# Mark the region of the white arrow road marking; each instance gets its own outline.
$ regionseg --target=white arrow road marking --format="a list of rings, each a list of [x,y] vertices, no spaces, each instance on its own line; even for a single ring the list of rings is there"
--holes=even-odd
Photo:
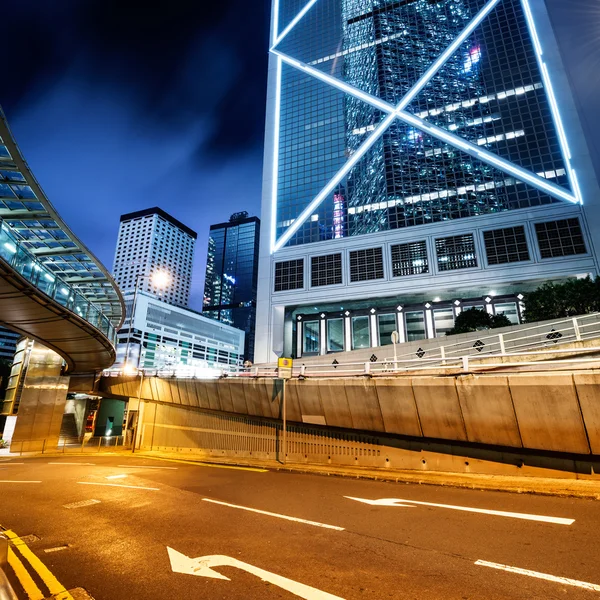
[[[213,570],[213,567],[224,566],[231,566],[257,576],[262,580],[277,586],[305,600],[345,600],[339,597],[259,568],[231,557],[220,555],[212,555],[194,558],[190,558],[174,549],[167,547],[171,565],[173,572],[211,578],[230,581],[229,578]]]
[[[135,489],[144,490],[159,491],[159,488],[149,487],[136,486],[120,484],[109,483],[89,482],[77,482],[78,484],[91,485],[107,486],[123,488]]]
[[[320,523],[280,514],[247,507],[241,506],[206,498],[202,498],[203,501],[225,506],[239,509],[282,519],[293,521],[318,527],[340,531],[345,531],[343,527],[336,526]]]
[[[480,566],[484,566],[513,573],[524,575],[553,582],[582,588],[593,591],[600,592],[600,585],[590,583],[572,579],[560,577],[538,572],[481,560],[477,560],[474,564]]]
[[[512,512],[491,510],[478,508],[424,502],[411,500],[390,498],[373,500],[344,496],[346,498],[374,506],[383,506],[406,507],[413,505],[419,505],[450,509],[454,510],[520,519],[557,524],[564,525],[572,525],[576,520],[557,517]]]

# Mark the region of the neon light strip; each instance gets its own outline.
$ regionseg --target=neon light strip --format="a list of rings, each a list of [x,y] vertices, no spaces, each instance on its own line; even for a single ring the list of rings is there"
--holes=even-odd
[[[408,106],[412,101],[432,79],[446,62],[451,58],[461,45],[473,32],[498,4],[502,0],[491,0],[473,19],[461,33],[446,49],[430,67],[414,86],[408,92],[402,99],[397,110],[402,110]]]
[[[571,163],[572,156],[554,90],[547,66],[544,61],[543,52],[529,0],[522,0],[522,4],[531,36],[533,40],[538,62],[551,108],[554,123],[558,133],[564,160],[567,166],[568,177],[578,203],[583,204],[583,200],[576,174]]]
[[[273,7],[273,13],[274,15],[272,28],[272,44],[274,45],[276,41],[278,36],[279,24],[279,20],[280,0],[274,0]]]
[[[277,50],[272,50],[272,53],[280,57],[286,63],[295,68],[308,74],[321,81],[346,93],[364,101],[369,104],[387,113],[391,113],[395,110],[393,106],[386,102],[340,80],[302,62],[286,55]]]
[[[579,200],[563,188],[544,179],[486,150],[458,137],[407,112],[402,111],[397,114],[398,118],[416,128],[453,146],[458,146],[470,155],[494,166],[522,181],[526,182],[539,189],[559,199],[578,204]]]
[[[352,169],[383,134],[396,118],[396,114],[392,111],[379,125],[374,131],[346,163],[345,165],[302,212],[292,225],[287,228],[285,232],[274,245],[273,252],[275,252],[282,248],[313,213],[314,211]]]
[[[312,7],[318,0],[310,0],[308,3],[300,12],[289,24],[279,36],[274,39],[273,47],[278,45],[288,34],[297,24]]]
[[[276,91],[275,104],[274,127],[274,136],[273,141],[274,149],[272,170],[271,213],[270,252],[274,252],[276,240],[277,207],[279,172],[280,130],[281,104],[282,61],[280,57],[276,56]]]

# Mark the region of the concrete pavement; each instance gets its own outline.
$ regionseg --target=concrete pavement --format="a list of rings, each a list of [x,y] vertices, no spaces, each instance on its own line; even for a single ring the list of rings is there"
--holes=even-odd
[[[216,466],[161,461],[135,455],[109,455],[13,458],[0,461],[1,525],[14,531],[66,589],[84,588],[95,600],[161,598],[251,599],[288,598],[330,599],[335,598],[454,598],[459,599],[584,598],[597,596],[600,589],[598,572],[600,517],[597,503],[591,500],[523,495],[320,476],[287,472],[233,469]],[[50,595],[39,575],[25,559],[24,564],[43,593]],[[8,573],[23,599],[27,597],[13,571]]]

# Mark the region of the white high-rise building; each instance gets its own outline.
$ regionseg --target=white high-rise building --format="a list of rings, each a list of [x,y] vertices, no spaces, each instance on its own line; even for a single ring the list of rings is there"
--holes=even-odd
[[[114,277],[123,293],[135,290],[137,284],[138,289],[153,295],[170,304],[183,307],[188,306],[191,284],[193,259],[197,233],[158,207],[155,207],[122,215],[120,219],[120,225],[113,270]],[[168,274],[169,284],[164,288],[157,287],[153,282],[152,277],[158,270]]]

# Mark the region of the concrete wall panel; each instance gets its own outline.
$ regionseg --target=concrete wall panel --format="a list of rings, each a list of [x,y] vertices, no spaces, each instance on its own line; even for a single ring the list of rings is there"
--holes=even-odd
[[[420,437],[422,434],[412,387],[412,380],[408,378],[389,378],[381,379],[377,378],[375,384],[380,408],[384,424],[384,432]]]
[[[198,397],[198,404],[200,408],[210,408],[209,393],[206,384],[207,382],[203,380],[194,381],[194,383],[197,399]]]
[[[593,454],[600,455],[600,373],[594,373],[592,374],[574,374],[574,380],[591,448]]]
[[[312,423],[318,422],[326,425],[325,414],[321,401],[318,383],[313,380],[305,380],[296,382],[296,386],[300,408],[301,422]]]
[[[317,382],[319,390],[319,394],[327,424],[330,426],[349,428],[357,427],[353,424],[345,388],[346,380],[342,379],[318,379]]]
[[[462,441],[466,441],[467,437],[463,421],[454,378],[421,377],[423,378],[413,378],[413,391],[424,437]]]
[[[273,380],[255,379],[251,379],[244,388],[246,395],[246,402],[248,406],[253,403],[255,410],[254,414],[258,416],[270,417],[276,417],[279,413],[279,407],[280,397],[278,394],[278,388]]]
[[[237,382],[229,379],[220,380],[217,388],[219,396],[221,409],[226,412],[233,412],[233,408],[232,393],[243,393],[243,389],[239,386],[235,386],[236,383],[240,384],[242,382]],[[236,387],[235,391],[231,388]]]
[[[232,412],[240,414],[249,414],[247,405],[246,400],[245,391],[245,387],[247,383],[245,380],[242,380],[242,387],[236,388],[232,392],[231,398],[232,400]]]
[[[286,383],[287,409],[287,420],[302,423],[302,416],[298,394],[299,387],[301,387],[303,382],[299,382],[298,380],[290,380]]]
[[[457,391],[467,433],[468,440],[474,442],[515,447],[522,447],[521,440],[508,383],[508,376],[488,376],[482,377],[470,376],[457,378]]]
[[[590,452],[584,428],[572,375],[538,374],[532,375],[512,375],[508,378],[524,448],[586,454]]]
[[[385,429],[376,389],[373,380],[364,378],[346,381],[345,389],[353,424],[355,428],[367,431],[374,431],[383,432]]]
[[[218,389],[219,384],[220,386],[220,381],[216,380],[205,380],[200,382],[201,387],[203,387],[206,391],[207,398],[208,402],[208,408],[215,410],[221,410],[221,404]]]

